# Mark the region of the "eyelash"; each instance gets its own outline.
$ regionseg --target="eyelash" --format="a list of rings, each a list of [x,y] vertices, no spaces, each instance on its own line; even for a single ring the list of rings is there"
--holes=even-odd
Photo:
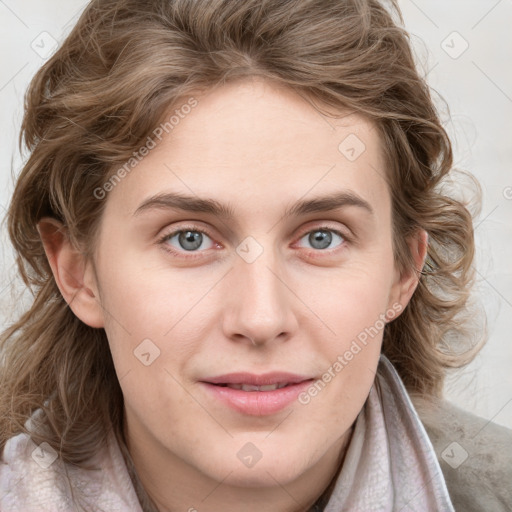
[[[183,232],[189,231],[202,233],[213,240],[207,231],[200,227],[192,224],[167,233],[158,239],[157,242],[164,250],[176,256],[189,259],[193,259],[197,257],[201,257],[200,253],[204,251],[191,251],[192,256],[183,256],[183,251],[178,251],[170,247],[166,242],[168,241],[176,235]],[[328,231],[339,235],[343,240],[342,244],[335,249],[327,249],[323,250],[319,249],[309,249],[309,253],[327,253],[338,250],[347,243],[351,242],[350,237],[340,231],[327,226],[319,226],[304,232],[299,238],[300,241],[304,236],[313,232],[322,231]]]

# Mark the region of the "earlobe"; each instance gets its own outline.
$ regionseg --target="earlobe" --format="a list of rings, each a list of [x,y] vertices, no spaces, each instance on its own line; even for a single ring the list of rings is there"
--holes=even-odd
[[[413,261],[414,268],[401,273],[397,273],[396,281],[393,287],[392,299],[389,304],[389,308],[398,303],[401,305],[403,311],[409,302],[419,282],[421,271],[423,268],[427,253],[428,245],[428,235],[426,231],[422,229],[417,231],[415,235],[409,238],[407,242]]]
[[[68,235],[67,228],[59,221],[50,217],[44,217],[36,225],[41,238],[47,258],[57,285],[63,297],[75,315],[87,325],[97,328],[104,327],[104,322],[101,305],[99,300],[95,276],[91,264],[83,254],[73,246]]]

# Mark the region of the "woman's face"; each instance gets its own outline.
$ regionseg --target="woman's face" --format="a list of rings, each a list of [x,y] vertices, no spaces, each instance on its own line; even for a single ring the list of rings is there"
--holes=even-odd
[[[384,322],[398,316],[412,292],[411,282],[406,282],[395,269],[392,248],[391,206],[378,134],[374,126],[356,114],[334,119],[323,116],[297,94],[260,80],[240,80],[195,97],[194,107],[180,109],[179,120],[159,141],[107,194],[95,262],[100,309],[124,397],[128,440],[142,458],[144,451],[178,466],[189,475],[197,474],[234,485],[252,487],[286,485],[328,463],[333,468],[348,431],[362,407],[373,383],[380,352]],[[293,384],[279,390],[235,389],[242,384]]]

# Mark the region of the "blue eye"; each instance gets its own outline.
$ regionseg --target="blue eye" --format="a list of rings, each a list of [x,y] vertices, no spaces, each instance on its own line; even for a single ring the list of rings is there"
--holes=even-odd
[[[218,246],[204,230],[198,227],[192,225],[186,226],[181,229],[170,232],[159,239],[158,243],[162,245],[165,250],[176,256],[187,257],[201,257],[200,253],[216,246]],[[327,250],[333,250],[343,245],[348,239],[339,231],[326,227],[321,227],[308,231],[300,240],[306,239],[315,252],[321,252]],[[330,247],[332,243],[338,241],[339,243],[334,247]],[[210,244],[206,241],[210,239]],[[191,256],[186,256],[187,252]]]
[[[210,247],[202,247],[205,241],[205,237],[211,240],[209,236],[202,230],[192,227],[179,230],[167,234],[158,241],[166,247],[166,249],[172,252],[198,252],[197,250],[202,248],[204,251]],[[177,245],[171,244],[169,243],[175,238]]]
[[[328,249],[331,244],[336,237],[340,240],[340,246],[345,240],[343,234],[336,230],[330,229],[332,228],[322,227],[323,228],[318,228],[308,232],[300,240],[307,238],[308,241],[315,250],[323,250]],[[331,246],[330,249],[334,249]]]

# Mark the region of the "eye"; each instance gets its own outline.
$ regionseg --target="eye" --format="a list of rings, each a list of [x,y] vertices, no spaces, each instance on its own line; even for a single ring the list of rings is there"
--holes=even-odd
[[[163,235],[157,242],[166,250],[176,256],[190,257],[200,256],[198,253],[218,246],[205,231],[197,226],[190,225]],[[305,238],[315,251],[335,250],[346,243],[348,240],[347,236],[337,230],[324,226],[305,233],[300,239],[299,242]],[[338,242],[336,246],[330,247],[333,243]],[[190,256],[185,254],[190,252]]]
[[[177,230],[176,230],[165,235],[157,241],[162,244],[165,249],[173,253],[180,253],[187,252],[191,253],[200,252],[199,249],[205,250],[214,246],[213,241],[208,247],[207,239],[212,240],[205,231],[194,226],[190,226]]]
[[[310,243],[313,249],[318,250],[335,249],[336,247],[329,247],[334,241],[339,240],[338,247],[342,245],[346,241],[346,237],[339,231],[326,227],[321,227],[310,231],[303,236],[300,240],[306,239],[308,243]]]

